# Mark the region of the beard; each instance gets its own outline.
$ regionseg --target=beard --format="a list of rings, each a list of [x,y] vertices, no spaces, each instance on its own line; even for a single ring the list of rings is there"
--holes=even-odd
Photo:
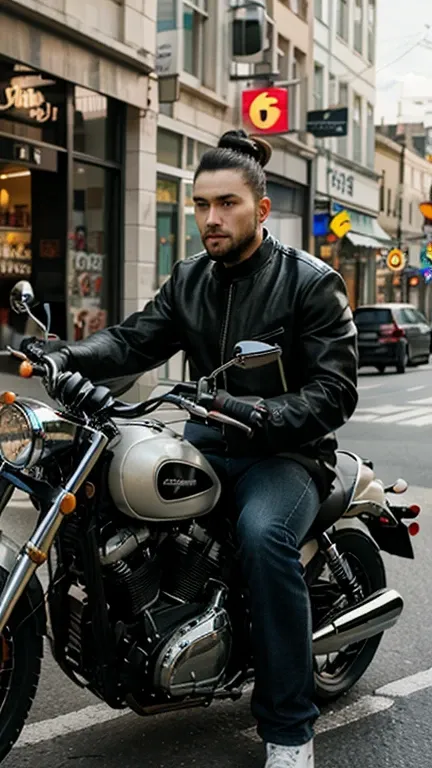
[[[242,255],[249,247],[254,240],[257,234],[257,230],[258,220],[256,219],[248,230],[244,232],[235,239],[230,236],[217,242],[216,247],[208,249],[204,238],[203,242],[205,249],[208,255],[213,261],[230,265],[234,265],[241,261]],[[212,233],[208,232],[205,237]],[[214,234],[219,234],[215,232]]]

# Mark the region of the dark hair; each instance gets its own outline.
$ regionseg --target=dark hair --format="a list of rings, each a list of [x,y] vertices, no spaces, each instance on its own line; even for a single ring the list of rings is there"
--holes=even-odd
[[[252,190],[255,197],[260,200],[266,193],[266,178],[263,168],[269,162],[272,152],[272,147],[260,137],[248,135],[242,130],[232,130],[223,134],[219,140],[217,148],[206,151],[201,158],[194,175],[194,183],[199,175],[203,172],[208,172],[231,169],[241,171],[247,183]]]

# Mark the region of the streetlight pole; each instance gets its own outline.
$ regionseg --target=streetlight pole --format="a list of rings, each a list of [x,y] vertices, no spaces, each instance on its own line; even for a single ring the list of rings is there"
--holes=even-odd
[[[399,164],[399,187],[398,206],[397,229],[397,242],[399,250],[402,250],[403,228],[403,208],[404,198],[403,194],[405,173],[405,161],[406,139],[405,135],[400,137],[401,150]],[[402,300],[405,301],[408,299],[407,295],[407,284],[406,277],[401,273],[401,288]]]

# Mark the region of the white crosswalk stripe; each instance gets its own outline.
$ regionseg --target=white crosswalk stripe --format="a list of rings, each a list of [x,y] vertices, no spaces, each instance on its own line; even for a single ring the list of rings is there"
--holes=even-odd
[[[392,424],[401,426],[418,427],[432,427],[432,397],[414,400],[410,400],[406,403],[395,405],[388,403],[372,406],[359,407],[349,421],[353,422],[379,424]]]

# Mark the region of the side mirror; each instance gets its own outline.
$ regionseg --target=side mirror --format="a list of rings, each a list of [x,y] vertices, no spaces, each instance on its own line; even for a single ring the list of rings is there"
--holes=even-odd
[[[22,280],[15,284],[10,293],[10,305],[14,312],[18,314],[28,314],[34,302],[34,294],[32,286],[28,281]]]
[[[246,370],[255,368],[278,361],[280,359],[282,352],[281,348],[277,345],[273,346],[259,341],[241,341],[235,346],[233,354],[233,361],[235,366]]]

